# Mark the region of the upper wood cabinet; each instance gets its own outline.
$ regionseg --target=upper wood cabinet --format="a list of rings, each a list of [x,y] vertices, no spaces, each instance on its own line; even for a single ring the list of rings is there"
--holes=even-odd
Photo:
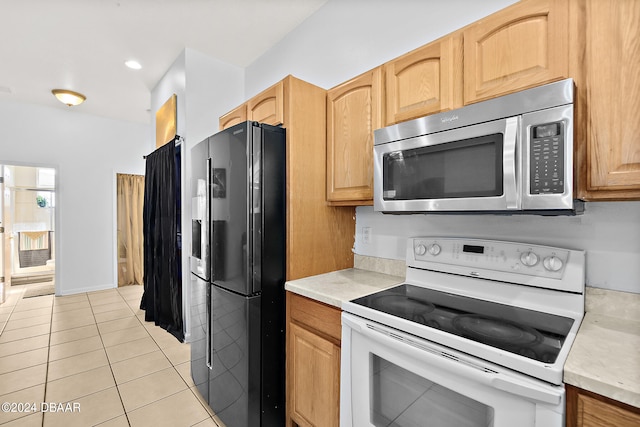
[[[385,126],[420,117],[430,114],[457,108],[463,106],[462,74],[463,70],[462,63],[462,33],[455,33],[410,52],[396,59],[384,64],[386,109]]]
[[[579,179],[578,196],[586,200],[640,200],[640,76],[638,72],[640,65],[640,0],[573,0],[571,4],[571,23],[572,45],[576,48],[572,51],[571,73],[575,80],[578,93],[575,133],[578,150],[576,164],[582,165],[576,175]]]
[[[371,205],[373,196],[373,131],[382,127],[382,69],[378,67],[329,90],[327,94],[327,168],[326,173],[327,181],[326,191],[328,204],[341,205]]]
[[[565,0],[525,0],[506,8],[468,26],[464,31],[464,104],[471,103],[568,77],[569,38],[568,17],[569,2]]]
[[[255,121],[276,126],[284,124],[284,119],[285,112],[284,105],[285,101],[284,96],[286,78],[271,86],[241,105],[220,117],[219,122],[219,128],[222,130],[247,120]]]
[[[247,120],[251,120],[276,126],[284,123],[284,81],[280,81],[252,98],[247,103]]]
[[[287,281],[347,268],[353,267],[353,241],[355,233],[355,213],[353,208],[326,206],[326,90],[292,76],[288,76],[220,118],[221,130],[243,120],[252,120],[275,125],[281,125],[286,129],[287,155],[287,261]],[[245,119],[240,119],[242,111],[246,112]]]
[[[242,104],[219,118],[219,129],[222,130],[243,122],[247,120],[247,108],[246,104]]]

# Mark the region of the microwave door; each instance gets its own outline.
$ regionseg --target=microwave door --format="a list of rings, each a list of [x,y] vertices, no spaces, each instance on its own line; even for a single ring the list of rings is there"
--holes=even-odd
[[[520,208],[518,176],[518,136],[519,116],[508,118],[410,138],[374,146],[374,210],[392,213],[474,211],[501,211],[516,210]]]

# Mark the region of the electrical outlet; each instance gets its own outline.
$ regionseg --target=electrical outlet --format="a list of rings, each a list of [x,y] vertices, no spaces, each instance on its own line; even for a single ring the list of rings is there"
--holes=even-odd
[[[370,227],[363,227],[362,230],[362,240],[364,244],[371,244],[371,240],[372,228]]]

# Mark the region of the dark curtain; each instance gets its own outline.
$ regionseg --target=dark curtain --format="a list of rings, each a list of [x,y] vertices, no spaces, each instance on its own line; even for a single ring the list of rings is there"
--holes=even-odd
[[[152,321],[175,336],[179,341],[184,342],[182,304],[180,213],[180,146],[176,147],[175,140],[161,147],[146,157],[145,184],[143,216],[144,260],[144,291],[140,307],[145,313],[145,321]]]

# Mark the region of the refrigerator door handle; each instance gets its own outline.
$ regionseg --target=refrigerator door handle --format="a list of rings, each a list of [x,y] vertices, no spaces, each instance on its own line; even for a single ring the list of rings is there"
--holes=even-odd
[[[206,291],[206,325],[205,336],[206,344],[205,342],[206,350],[206,364],[209,369],[212,370],[212,355],[213,351],[212,346],[212,336],[213,328],[212,319],[211,288],[211,284],[207,282]]]
[[[249,227],[251,239],[250,253],[248,257],[249,262],[247,266],[249,292],[254,293],[261,292],[262,244],[262,220],[264,213],[262,198],[263,187],[263,130],[261,126],[257,126],[252,129],[251,148],[247,151],[251,154],[250,159],[250,186],[248,206],[250,207],[249,212]]]
[[[213,190],[211,173],[212,159],[207,157],[206,174],[206,179],[207,187],[204,216],[202,230],[202,236],[204,244],[202,257],[203,261],[203,267],[205,271],[205,277],[212,281],[214,280],[212,275],[213,273],[212,269],[211,242],[212,233],[211,222],[211,199]]]

